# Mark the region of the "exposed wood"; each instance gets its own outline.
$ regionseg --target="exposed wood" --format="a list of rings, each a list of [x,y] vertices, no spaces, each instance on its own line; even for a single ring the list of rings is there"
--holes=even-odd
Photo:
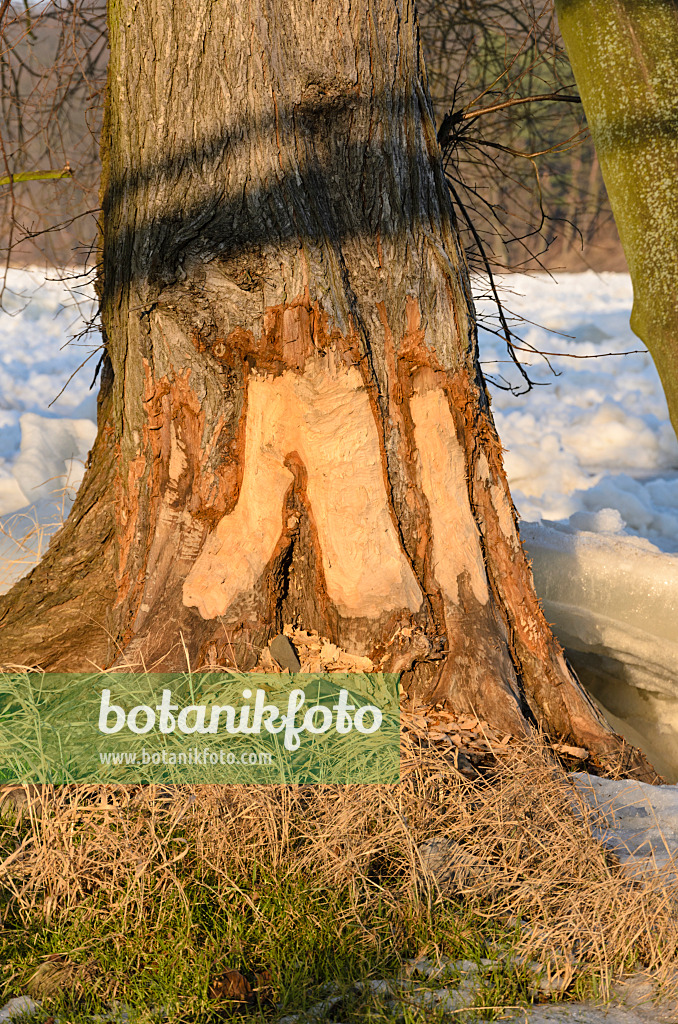
[[[460,603],[460,584],[463,578],[479,605],[487,605],[489,598],[486,572],[478,527],[472,512],[467,488],[465,451],[457,437],[453,418],[444,392],[440,389],[414,393],[410,403],[415,429],[415,440],[421,467],[422,487],[428,503],[431,521],[432,543],[432,570],[437,582],[442,589],[447,603],[455,606]],[[457,500],[449,500],[453,494]]]
[[[375,419],[358,369],[344,365],[340,353],[330,350],[306,363],[303,375],[288,370],[276,378],[253,371],[247,384],[247,405],[243,479],[236,508],[219,522],[188,576],[183,588],[184,604],[195,605],[204,617],[248,617],[247,602],[286,533],[291,536],[299,522],[294,515],[283,521],[285,494],[296,482],[287,460],[295,456],[305,470],[305,487],[318,541],[327,596],[342,617],[373,619],[399,608],[417,612],[424,599],[399,542],[389,508]]]

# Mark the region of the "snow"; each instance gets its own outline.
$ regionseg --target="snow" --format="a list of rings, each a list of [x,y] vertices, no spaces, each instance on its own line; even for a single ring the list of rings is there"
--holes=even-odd
[[[22,1018],[30,1018],[37,1014],[41,1009],[41,1005],[27,996],[20,996],[9,1000],[4,1006],[0,1008],[0,1024],[6,1024],[10,1021],[16,1021]]]
[[[89,335],[85,341],[66,343],[85,328],[86,319],[93,315],[94,305],[91,287],[78,288],[75,297],[63,283],[46,280],[40,272],[11,269],[7,288],[3,301],[7,311],[0,313],[0,594],[33,566],[46,549],[47,543],[68,513],[84,472],[84,462],[95,438],[96,390],[89,390],[96,357],[70,381],[63,394],[59,394],[71,375],[99,343],[98,334]]]
[[[665,881],[675,883],[678,879],[678,785],[655,786],[635,781],[599,778],[582,772],[576,772],[569,776],[589,809],[592,832],[618,859],[625,873],[636,880],[648,880],[657,873],[661,874]]]
[[[520,352],[536,385],[528,394],[516,395],[489,385],[514,501],[523,520],[521,528],[544,607],[578,672],[629,741],[639,744],[668,778],[678,779],[678,447],[651,356],[641,353],[601,358],[548,357],[556,377],[542,357]],[[30,568],[69,509],[95,434],[96,390],[89,389],[97,354],[49,407],[72,373],[99,342],[98,334],[65,346],[68,337],[81,331],[94,306],[90,287],[81,285],[79,308],[64,285],[34,272],[11,270],[9,303],[14,314],[0,313],[0,549],[0,593]],[[513,317],[522,315],[531,322],[513,326],[525,346],[579,356],[644,349],[628,327],[633,293],[628,275],[584,273],[557,277],[514,275],[500,278],[502,295]],[[487,331],[493,326],[491,305],[482,295],[488,285],[478,281],[481,361],[487,376],[520,385],[522,380],[508,359],[503,342]]]
[[[521,397],[492,387],[492,403],[514,501],[522,518],[521,533],[532,562],[536,587],[547,614],[573,665],[619,732],[647,753],[655,767],[669,779],[678,780],[678,447],[655,366],[647,353],[591,359],[548,357],[555,375],[542,357],[521,353],[536,387]],[[628,327],[633,293],[628,275],[584,273],[556,278],[513,276],[501,278],[502,294],[510,311],[533,322],[514,326],[523,344],[545,351],[584,356],[644,349]],[[523,383],[509,362],[503,341],[480,329],[480,354],[486,375],[504,375],[513,386]],[[491,316],[492,305],[482,298],[478,303],[479,317]]]
[[[576,529],[605,534],[645,537],[661,550],[678,553],[678,443],[668,418],[665,398],[649,353],[591,359],[568,358],[644,349],[629,327],[632,291],[629,275],[589,272],[551,278],[547,276],[510,275],[500,279],[501,292],[510,311],[536,323],[513,326],[524,343],[537,349],[569,353],[567,357],[548,358],[558,376],[554,376],[543,358],[523,352],[519,353],[537,386],[519,399],[509,392],[492,389],[493,406],[514,501],[525,521],[566,520]],[[493,378],[504,373],[512,384],[523,382],[508,363],[504,342],[480,329],[480,350],[484,371]],[[479,316],[492,312],[490,303],[481,299],[478,303]]]

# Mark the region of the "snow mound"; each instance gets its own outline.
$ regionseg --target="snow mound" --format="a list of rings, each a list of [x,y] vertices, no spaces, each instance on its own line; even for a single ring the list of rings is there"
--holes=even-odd
[[[4,592],[21,576],[30,570],[44,553],[49,539],[67,516],[84,471],[84,463],[95,436],[96,390],[90,388],[96,359],[91,359],[80,372],[75,372],[101,342],[98,333],[89,341],[68,340],[82,333],[96,305],[91,287],[49,280],[38,270],[10,269],[0,317],[0,593]]]
[[[15,507],[0,506],[0,514],[12,512],[34,501],[53,499],[55,494],[70,492],[71,501],[84,475],[84,462],[96,435],[96,427],[90,420],[50,419],[30,413],[20,416],[21,438],[20,453],[11,470],[16,482],[20,483],[21,503]]]
[[[604,354],[644,349],[628,326],[633,297],[629,275],[588,273],[552,277],[545,275],[507,275],[500,279],[502,295],[514,316],[514,327],[524,344],[546,352],[558,351],[567,355],[545,358],[522,350],[519,354],[536,386],[529,393],[516,396],[509,391],[493,389],[492,403],[514,501],[524,520],[570,521],[576,513],[617,509],[624,526],[616,532],[647,537],[662,550],[678,551],[678,443],[671,425],[660,382],[649,352],[610,357]],[[479,334],[481,362],[486,373],[520,389],[525,383],[508,362],[504,342],[481,327]],[[479,316],[492,318],[492,305],[482,297],[477,300]],[[594,532],[607,533],[609,520],[589,520]],[[520,315],[533,323],[517,324]]]

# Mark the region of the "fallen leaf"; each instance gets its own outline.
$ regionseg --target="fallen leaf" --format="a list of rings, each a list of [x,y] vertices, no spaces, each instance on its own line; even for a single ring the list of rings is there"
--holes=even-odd
[[[254,996],[251,986],[245,977],[238,970],[227,970],[213,979],[210,985],[209,990],[211,997],[217,1000],[241,1003],[253,1002]]]

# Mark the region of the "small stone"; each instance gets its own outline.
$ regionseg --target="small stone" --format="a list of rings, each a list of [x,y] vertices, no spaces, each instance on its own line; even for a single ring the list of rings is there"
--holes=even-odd
[[[294,646],[286,636],[279,634],[270,641],[269,648],[271,655],[282,669],[287,669],[292,673],[298,673],[301,668],[300,660]]]
[[[0,1008],[0,1024],[11,1021],[17,1021],[21,1018],[25,1019],[35,1015],[42,1009],[39,1003],[24,995],[9,1000],[9,1002]]]

